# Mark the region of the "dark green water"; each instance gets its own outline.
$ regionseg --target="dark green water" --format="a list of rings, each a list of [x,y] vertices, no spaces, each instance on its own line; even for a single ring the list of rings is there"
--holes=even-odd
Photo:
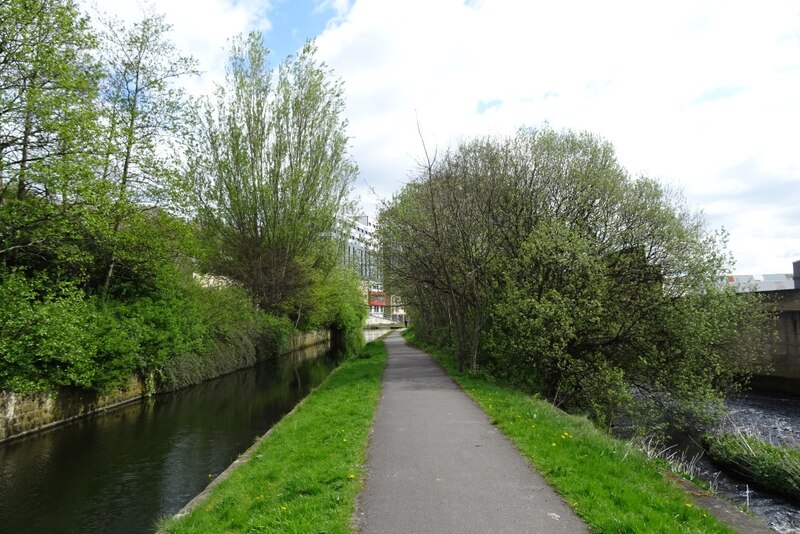
[[[279,366],[263,365],[226,376],[179,392],[157,396],[152,401],[133,404],[108,413],[0,446],[0,533],[152,533],[159,518],[172,515],[179,510],[297,403],[335,367],[336,359],[329,354],[313,359],[288,361]]]

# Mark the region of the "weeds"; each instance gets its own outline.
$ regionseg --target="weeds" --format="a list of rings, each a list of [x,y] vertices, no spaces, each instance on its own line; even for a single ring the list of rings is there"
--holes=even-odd
[[[677,445],[662,446],[658,445],[658,441],[653,437],[648,437],[629,442],[632,449],[639,451],[650,459],[657,459],[663,461],[666,467],[671,471],[692,481],[697,480],[700,473],[699,462],[703,456],[703,452],[691,455],[685,450],[678,450]]]
[[[771,490],[796,499],[800,499],[800,450],[783,446],[777,446],[758,439],[735,427],[733,432],[721,434],[708,434],[703,439],[712,460],[748,480]]]

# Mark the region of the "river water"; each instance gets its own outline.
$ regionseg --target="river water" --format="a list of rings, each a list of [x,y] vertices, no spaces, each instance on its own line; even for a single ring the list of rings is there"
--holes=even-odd
[[[295,405],[337,365],[337,358],[329,353],[318,357],[301,354],[285,358],[281,364],[264,364],[228,375],[178,392],[160,395],[149,401],[134,403],[95,417],[85,419],[0,446],[0,533],[152,533],[159,518],[172,515],[178,511]],[[368,333],[369,337],[381,335],[384,331]]]
[[[748,433],[773,444],[800,448],[800,398],[771,396],[755,393],[747,393],[727,401],[729,414],[722,426],[730,430],[735,428]],[[704,455],[696,460],[696,476],[716,487],[716,493],[744,508],[748,508],[775,531],[786,534],[800,534],[800,504],[761,489],[734,475],[724,472]],[[677,443],[685,452],[686,459],[703,452],[702,447],[690,438],[683,438]]]

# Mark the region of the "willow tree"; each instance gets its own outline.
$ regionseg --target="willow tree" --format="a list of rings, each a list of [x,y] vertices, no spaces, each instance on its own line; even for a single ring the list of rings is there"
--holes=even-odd
[[[263,46],[261,33],[252,33],[233,41],[225,84],[217,89],[215,99],[205,103],[198,118],[199,127],[190,159],[199,204],[198,219],[213,243],[210,259],[210,270],[238,281],[250,290],[262,310],[299,316],[304,312],[304,300],[315,277],[332,269],[338,260],[337,221],[349,208],[348,195],[357,171],[347,152],[346,122],[342,117],[344,102],[341,82],[333,78],[332,72],[315,58],[315,46],[309,41],[296,56],[290,56],[273,71],[268,64],[268,50]]]

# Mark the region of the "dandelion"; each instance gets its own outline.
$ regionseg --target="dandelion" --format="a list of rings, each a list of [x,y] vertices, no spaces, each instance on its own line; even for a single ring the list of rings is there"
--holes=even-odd
[[[282,511],[285,511],[289,509],[286,506],[282,505],[281,508]]]
[[[349,474],[348,477],[348,479],[353,480],[355,477],[355,475],[353,474]]]
[[[553,447],[556,447],[556,443],[551,443],[552,448]]]

